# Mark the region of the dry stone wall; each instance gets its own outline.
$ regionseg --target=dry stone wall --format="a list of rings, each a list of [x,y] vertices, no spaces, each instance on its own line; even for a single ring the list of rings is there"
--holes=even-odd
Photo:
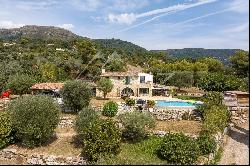
[[[194,120],[196,120],[200,121],[201,119],[200,117],[195,110],[191,109],[163,109],[165,108],[159,109],[159,108],[157,109],[153,109],[155,110],[150,113],[158,120],[163,120],[161,121],[170,120],[183,120],[183,114],[185,114],[185,113],[189,115],[189,116],[193,116]]]
[[[7,160],[20,160],[30,165],[86,165],[86,160],[82,157],[68,157],[49,155],[41,155],[35,154],[31,155],[23,154],[19,153],[16,149],[8,149],[8,148],[0,151],[0,159]]]
[[[61,116],[60,121],[58,125],[59,128],[72,127],[74,126],[75,119],[71,117],[62,117]]]
[[[232,122],[234,122],[236,124],[241,124],[247,122],[249,113],[249,109],[243,109],[239,110],[231,110],[231,118]]]

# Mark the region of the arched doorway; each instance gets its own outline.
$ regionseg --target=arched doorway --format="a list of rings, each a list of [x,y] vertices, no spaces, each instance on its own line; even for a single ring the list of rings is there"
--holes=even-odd
[[[134,92],[131,88],[127,87],[123,89],[121,93],[121,96],[134,96]]]

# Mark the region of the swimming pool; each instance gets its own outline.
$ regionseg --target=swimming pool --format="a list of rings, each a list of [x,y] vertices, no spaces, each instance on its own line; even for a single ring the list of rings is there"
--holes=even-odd
[[[196,105],[192,103],[184,101],[171,101],[157,100],[156,102],[156,106],[159,107],[196,107]]]

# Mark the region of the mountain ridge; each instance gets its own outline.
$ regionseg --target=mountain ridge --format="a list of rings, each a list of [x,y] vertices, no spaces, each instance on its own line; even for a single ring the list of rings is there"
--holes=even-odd
[[[153,52],[163,52],[168,56],[172,58],[179,59],[188,58],[195,59],[203,57],[212,57],[221,60],[225,64],[229,64],[229,58],[241,49],[217,49],[195,48],[172,49],[160,50],[148,50],[131,42],[126,41],[119,39],[92,39],[78,35],[77,35],[69,30],[58,27],[52,26],[27,25],[19,28],[5,29],[0,29],[0,39],[8,41],[19,39],[23,37],[26,38],[36,39],[53,40],[65,40],[84,39],[88,39],[99,45],[102,48],[107,48],[125,51],[128,55],[136,53]]]
[[[70,31],[59,27],[51,26],[44,26],[30,25],[26,25],[24,26],[19,28],[5,29],[0,29],[0,38],[6,40],[14,40],[22,37],[34,39],[41,39],[41,38],[46,40],[55,39],[68,40],[78,38],[84,38],[78,35],[77,35]]]

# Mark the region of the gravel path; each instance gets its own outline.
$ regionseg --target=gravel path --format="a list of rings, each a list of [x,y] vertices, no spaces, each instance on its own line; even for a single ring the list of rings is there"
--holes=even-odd
[[[222,165],[249,165],[249,120],[247,123],[233,127],[229,130],[229,132],[224,149],[223,156],[219,164]]]

